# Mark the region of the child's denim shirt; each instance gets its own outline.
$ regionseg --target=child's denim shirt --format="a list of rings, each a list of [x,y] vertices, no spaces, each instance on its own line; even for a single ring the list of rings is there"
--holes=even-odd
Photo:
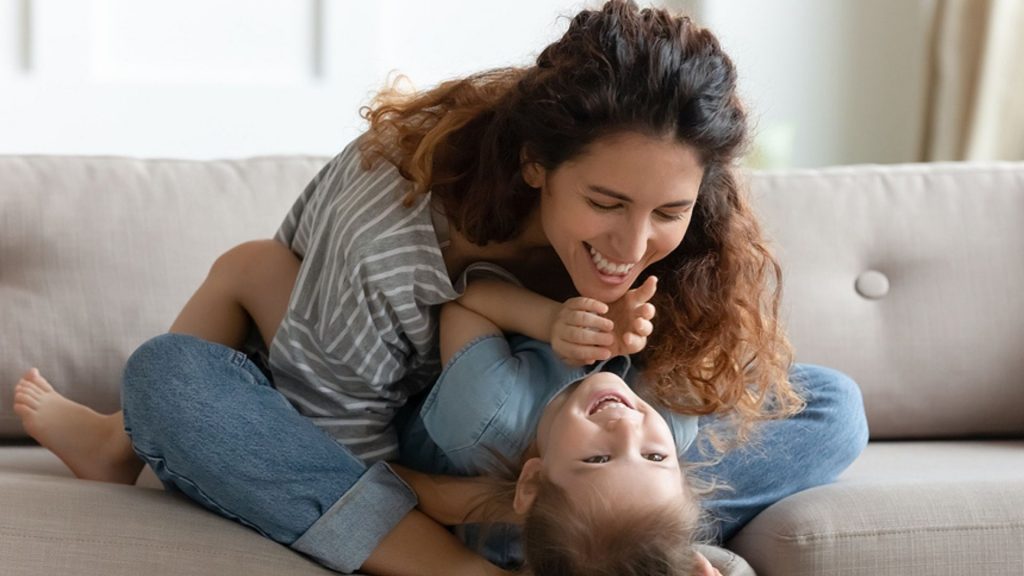
[[[634,388],[639,375],[632,367],[628,357],[621,356],[587,366],[571,367],[563,363],[554,353],[549,344],[519,335],[488,335],[471,342],[451,359],[418,411],[405,426],[401,442],[403,463],[418,469],[435,473],[459,475],[477,475],[489,472],[516,471],[524,453],[534,439],[538,423],[546,405],[566,387],[598,371],[615,372]],[[697,417],[675,414],[651,401],[669,424],[680,456],[689,446],[697,434]]]

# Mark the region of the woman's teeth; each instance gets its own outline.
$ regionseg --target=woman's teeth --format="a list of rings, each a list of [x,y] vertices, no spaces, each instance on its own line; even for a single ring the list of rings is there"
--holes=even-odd
[[[590,246],[589,250],[593,261],[598,270],[605,274],[619,276],[624,276],[630,272],[634,264],[613,264],[606,259],[602,254],[597,251],[594,247]]]

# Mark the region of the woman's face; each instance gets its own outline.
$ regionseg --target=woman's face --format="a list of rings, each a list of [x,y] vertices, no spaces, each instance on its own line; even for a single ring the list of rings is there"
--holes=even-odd
[[[579,294],[609,303],[623,296],[644,269],[671,253],[681,242],[686,232],[703,174],[695,149],[670,139],[655,138],[627,131],[594,141],[582,154],[550,171],[535,163],[524,164],[523,177],[528,184],[541,190],[539,217],[544,235],[563,263]]]
[[[613,373],[599,371],[558,396],[546,408],[537,429],[537,446],[539,461],[535,463],[548,479],[575,495],[611,495],[630,494],[632,503],[664,503],[683,496],[682,474],[672,433],[666,421],[653,407],[636,395],[622,379]]]

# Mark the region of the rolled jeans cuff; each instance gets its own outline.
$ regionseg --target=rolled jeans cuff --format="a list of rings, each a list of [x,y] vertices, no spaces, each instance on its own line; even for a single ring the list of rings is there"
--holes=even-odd
[[[377,462],[368,469],[350,489],[299,538],[290,545],[292,549],[312,557],[318,562],[333,570],[349,574],[358,570],[383,539],[417,504],[417,497],[413,490],[383,462]]]

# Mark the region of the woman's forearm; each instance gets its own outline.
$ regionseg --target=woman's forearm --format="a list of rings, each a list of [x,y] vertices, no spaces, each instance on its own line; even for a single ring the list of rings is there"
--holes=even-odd
[[[454,525],[479,522],[515,522],[519,521],[510,504],[498,501],[493,497],[495,493],[495,484],[478,477],[466,477],[428,474],[391,464],[392,469],[410,486],[417,495],[419,510],[443,525]]]
[[[359,570],[375,576],[494,576],[508,574],[479,555],[470,551],[451,533],[442,526],[418,510],[412,510],[381,542]]]

